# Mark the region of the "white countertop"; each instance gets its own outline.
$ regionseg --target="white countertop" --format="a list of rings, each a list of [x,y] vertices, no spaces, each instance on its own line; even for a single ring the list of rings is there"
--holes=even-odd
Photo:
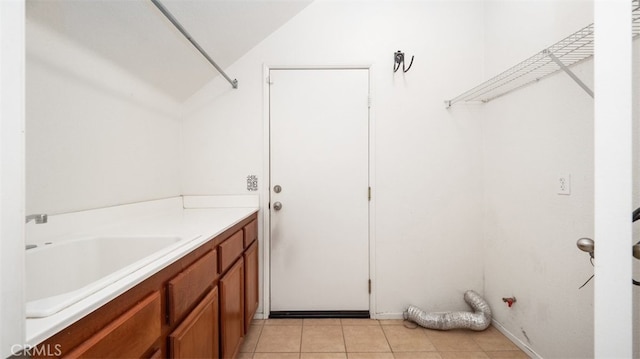
[[[67,230],[60,230],[61,224],[56,229],[55,217],[50,217],[50,221],[54,223],[53,230],[58,237],[53,240],[69,240],[85,236],[115,236],[119,235],[170,236],[176,236],[184,238],[185,243],[174,250],[72,305],[48,317],[40,318],[26,319],[26,344],[35,345],[50,337],[143,281],[244,219],[257,211],[258,207],[198,209],[181,209],[172,205],[167,208],[142,216],[129,217],[125,220],[114,221],[111,225],[96,226],[95,231],[85,228],[75,233]],[[33,236],[36,243],[52,239],[43,235]],[[75,218],[65,218],[60,222],[73,222]],[[44,232],[46,228],[40,225],[38,230]]]

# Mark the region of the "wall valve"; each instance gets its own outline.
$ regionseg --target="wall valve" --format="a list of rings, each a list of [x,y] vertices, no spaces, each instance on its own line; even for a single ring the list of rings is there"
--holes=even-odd
[[[502,298],[503,302],[507,303],[507,304],[510,309],[515,302],[516,302],[516,298],[514,297],[508,297],[506,298]]]

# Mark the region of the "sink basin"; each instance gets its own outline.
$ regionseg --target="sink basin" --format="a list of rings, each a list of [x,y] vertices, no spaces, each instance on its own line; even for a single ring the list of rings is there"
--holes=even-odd
[[[150,263],[185,243],[182,238],[175,236],[105,236],[87,238],[43,245],[26,251],[26,313],[28,318],[38,318],[52,315]]]

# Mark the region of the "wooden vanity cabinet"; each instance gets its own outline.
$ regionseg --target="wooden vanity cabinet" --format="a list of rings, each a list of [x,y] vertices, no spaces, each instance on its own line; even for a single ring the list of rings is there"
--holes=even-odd
[[[38,353],[48,353],[47,348],[59,348],[61,352],[50,355],[34,355],[33,359],[46,358],[148,358],[152,359],[169,358],[235,358],[239,352],[245,333],[258,305],[258,256],[256,214],[254,213],[127,291],[38,345]]]
[[[218,309],[219,305],[218,288],[216,287],[212,289],[198,305],[181,323],[169,336],[169,348],[170,358],[182,359],[193,358],[211,359],[219,357],[219,330]]]

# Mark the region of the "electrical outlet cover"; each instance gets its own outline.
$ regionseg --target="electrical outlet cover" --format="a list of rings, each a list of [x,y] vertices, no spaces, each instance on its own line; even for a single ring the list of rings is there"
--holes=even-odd
[[[571,175],[569,174],[561,174],[558,176],[557,185],[557,194],[562,195],[570,195],[571,193]]]

